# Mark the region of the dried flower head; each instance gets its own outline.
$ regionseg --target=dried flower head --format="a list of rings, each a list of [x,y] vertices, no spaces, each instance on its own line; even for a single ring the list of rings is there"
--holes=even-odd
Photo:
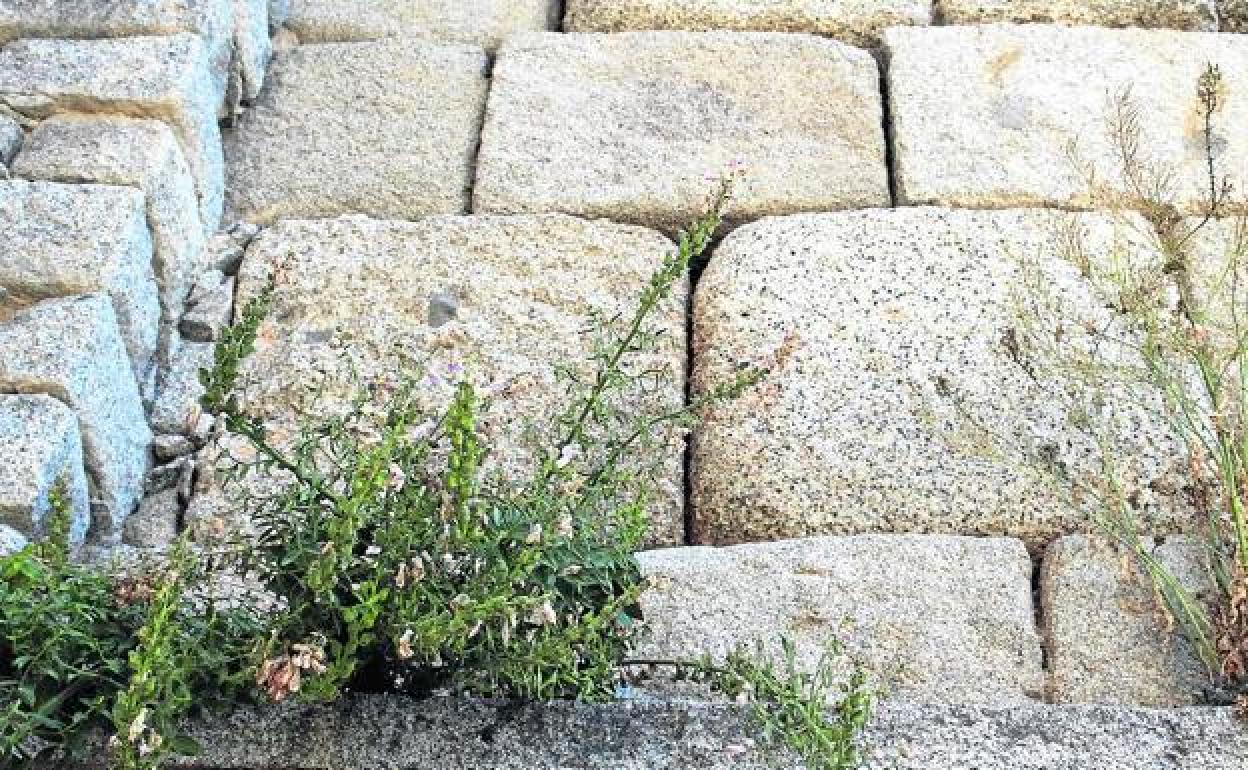
[[[525,544],[532,545],[540,544],[542,540],[543,528],[540,523],[533,523],[525,539]]]
[[[129,606],[150,601],[155,593],[155,578],[149,575],[145,575],[137,577],[126,577],[119,580],[116,585],[114,592],[115,601],[122,606]]]
[[[269,699],[276,703],[280,703],[290,696],[298,692],[301,687],[301,676],[299,668],[294,665],[289,656],[284,655],[264,661],[257,672],[255,683],[264,690]]]
[[[409,627],[400,637],[397,644],[397,654],[400,660],[408,660],[413,657],[414,653],[411,645],[411,641],[413,636],[413,632]]]
[[[546,600],[542,604],[535,607],[531,610],[527,619],[530,624],[539,626],[552,625],[556,624],[558,619],[555,611],[550,601]]]

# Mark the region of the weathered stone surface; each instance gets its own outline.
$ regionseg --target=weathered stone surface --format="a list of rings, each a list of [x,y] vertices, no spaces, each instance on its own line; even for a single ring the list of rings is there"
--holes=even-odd
[[[932,20],[932,0],[854,0],[831,2],[824,0],[567,0],[564,27],[569,32],[611,32],[666,29],[703,30],[725,29],[819,34],[845,41],[858,46],[878,45],[880,32],[887,27],[906,24],[929,24]]]
[[[155,436],[152,447],[157,461],[163,462],[174,460],[194,452],[195,446],[186,435],[178,434],[163,434]]]
[[[479,213],[555,211],[636,223],[674,232],[703,210],[713,179],[737,162],[744,165],[748,181],[738,188],[731,215],[741,220],[806,210],[889,205],[877,68],[869,53],[821,38],[773,33],[640,32],[605,35],[528,34],[514,38],[501,50],[494,72],[474,191],[474,211]]]
[[[158,492],[145,498],[137,510],[125,521],[123,544],[144,548],[159,548],[169,546],[177,537],[178,521],[181,511],[177,488],[172,488]]]
[[[0,523],[0,557],[7,556],[20,551],[28,545],[29,541],[25,535],[13,528]]]
[[[509,36],[519,32],[549,30],[558,27],[559,3],[554,0],[426,0],[416,3],[405,0],[360,0],[347,6],[335,0],[293,0],[288,25],[303,43],[376,40],[387,37],[422,37],[477,45],[493,51]]]
[[[1075,345],[1087,334],[1082,320],[1104,329],[1113,321],[1101,300],[1057,253],[1056,230],[1077,224],[1090,262],[1134,246],[1112,218],[1027,210],[989,211],[906,208],[778,218],[739,228],[717,248],[699,284],[694,306],[694,388],[701,391],[732,377],[741,365],[767,366],[771,375],[741,398],[712,408],[693,440],[692,496],[696,542],[726,543],[820,534],[891,532],[1015,535],[1038,547],[1059,533],[1087,530],[1088,513],[1075,504],[1078,480],[1094,484],[1103,465],[1096,435],[1103,427],[1123,465],[1123,485],[1137,491],[1146,525],[1170,532],[1184,520],[1181,489],[1189,475],[1165,420],[1150,416],[1143,392],[1120,398],[1112,391],[1100,408],[1067,378],[1054,374],[1054,361],[1032,361],[1017,341],[1062,329],[1064,344]],[[1027,324],[1019,314],[1021,301],[1055,310],[1054,318],[1042,311]],[[1085,411],[1096,430],[1077,428]]]
[[[144,480],[143,496],[150,496],[162,491],[176,488],[183,471],[182,460],[181,459],[155,466],[149,470]]]
[[[234,21],[232,0],[163,0],[157,3],[144,0],[0,0],[0,44],[23,38],[56,38],[69,39],[122,38],[138,36],[162,36],[193,32],[202,38],[219,103],[224,91],[232,57]]]
[[[207,234],[216,230],[222,211],[223,177],[220,134],[216,118],[220,95],[214,84],[201,38],[190,33],[161,37],[133,37],[120,40],[20,40],[0,48],[0,103],[32,117],[42,118],[65,112],[111,113],[166,121],[175,130],[196,180],[201,221]]]
[[[144,485],[144,497],[153,497],[163,492],[170,491],[174,492],[179,503],[184,505],[190,498],[197,466],[196,458],[191,456],[182,456],[164,464],[154,467],[147,475]]]
[[[161,374],[157,389],[157,395],[151,410],[150,420],[153,430],[160,434],[175,434],[187,436],[194,432],[200,415],[199,402],[204,390],[199,380],[199,370],[212,368],[215,344],[181,341],[172,360],[172,366]]]
[[[215,459],[205,462],[205,455],[211,453],[210,449],[201,453],[200,471],[184,514],[184,525],[193,540],[200,543],[217,543],[250,531],[250,524],[241,516],[235,490],[223,489],[216,473]]]
[[[541,427],[565,404],[564,385],[556,379],[556,366],[571,365],[584,373],[592,341],[584,332],[590,313],[632,313],[638,293],[673,245],[659,234],[640,228],[547,215],[511,217],[440,217],[409,223],[350,218],[327,221],[285,221],[263,232],[250,246],[239,276],[239,307],[265,285],[277,267],[280,281],[269,318],[260,328],[256,354],[249,360],[246,375],[256,380],[247,400],[256,413],[283,423],[324,384],[323,415],[351,391],[348,374],[353,366],[365,380],[392,379],[423,364],[427,392],[437,409],[452,392],[454,381],[467,377],[496,398],[481,422],[487,426],[497,463],[522,473],[532,467],[520,433],[530,420]],[[664,331],[661,352],[638,362],[669,370],[672,381],[657,388],[649,407],[669,410],[683,399],[685,290],[682,286],[653,320]],[[654,460],[663,487],[654,512],[652,542],[677,543],[683,536],[681,450],[677,447]],[[454,297],[455,316],[436,326],[430,323],[430,307],[438,296]]]
[[[291,14],[291,10],[292,0],[269,0],[268,14],[270,30],[274,32],[280,27],[286,24]]]
[[[194,491],[195,476],[198,464],[194,457],[185,457],[177,461],[181,469],[175,488],[180,505],[184,506],[188,504]]]
[[[1196,703],[1209,678],[1177,628],[1167,621],[1149,577],[1139,569],[1134,556],[1091,536],[1077,535],[1057,539],[1045,552],[1040,583],[1050,676],[1049,698],[1058,703],[1099,703],[1153,706],[1186,705]],[[1202,567],[1200,546],[1192,539],[1174,538],[1154,547],[1153,555],[1197,596],[1211,589]]]
[[[83,463],[83,449],[77,421],[70,409],[52,397],[41,395],[0,395],[0,522],[16,529],[28,536],[40,536],[46,532],[47,517],[51,510],[51,496],[58,487],[68,508],[71,543],[81,542],[87,530],[90,516],[87,481]]]
[[[1241,33],[1248,32],[1248,0],[1216,0],[1220,19],[1220,29],[1225,32],[1234,32]]]
[[[374,770],[439,770],[448,766],[517,770],[575,768],[586,770],[797,770],[804,765],[781,749],[766,747],[749,717],[750,706],[688,702],[630,702],[596,705],[575,703],[523,704],[444,699],[417,701],[371,695],[331,707],[289,703],[279,707],[246,709],[193,724],[191,733],[204,745],[205,755],[178,763],[201,770],[336,770],[359,767]],[[869,749],[866,770],[1064,770],[1091,768],[1110,770],[1240,770],[1248,760],[1248,737],[1231,709],[1204,708],[1162,710],[1032,705],[1002,708],[885,703],[863,737]]]
[[[249,102],[257,98],[263,86],[266,72],[272,52],[269,21],[269,0],[233,0],[235,21],[234,42],[238,93],[241,100]]]
[[[1098,707],[1058,707],[1038,705],[1005,709],[940,708],[887,704],[864,737],[871,750],[867,765],[870,770],[932,770],[936,768],[986,770],[1074,770],[1093,767],[1108,770],[1184,770],[1198,767],[1213,770],[1234,770],[1248,761],[1248,738],[1231,709],[1202,708],[1157,710]]]
[[[250,242],[260,231],[260,226],[245,222],[237,222],[228,230],[214,236],[210,240],[200,274],[212,270],[232,276],[237,273],[242,261],[244,250]]]
[[[232,274],[236,273],[241,264],[245,248],[245,243],[240,243],[234,238],[227,234],[220,234],[210,239],[206,256],[203,266],[208,270],[214,270],[223,274],[227,273]]]
[[[998,26],[894,29],[885,33],[896,186],[899,203],[992,207],[1043,205],[1087,207],[1108,192],[1125,191],[1119,154],[1106,127],[1116,99],[1128,86],[1145,118],[1139,121],[1141,151],[1176,168],[1173,199],[1183,207],[1196,207],[1208,194],[1202,134],[1196,99],[1197,79],[1208,62],[1218,63],[1228,84],[1248,80],[1248,38],[1233,35],[1145,30],[1113,30],[1040,25]],[[1217,121],[1221,169],[1235,178],[1248,177],[1248,143],[1234,141],[1233,128],[1248,120],[1248,92],[1230,87]],[[1088,180],[1088,167],[1096,170],[1096,190]]]
[[[410,218],[466,211],[478,133],[488,85],[485,54],[480,49],[407,40],[301,46],[276,59],[269,76],[272,81],[261,100],[226,137],[230,216],[266,224],[280,218],[323,217],[357,213],[386,218]]]
[[[149,380],[157,345],[161,312],[156,281],[153,271],[153,249],[146,222],[143,194],[135,189],[99,185],[75,185],[14,180],[0,183],[0,286],[6,293],[0,300],[0,320],[39,299],[94,293],[106,293],[114,307],[136,380],[142,384]]]
[[[1041,641],[1036,631],[1031,596],[1031,561],[1021,541],[1009,539],[895,535],[808,539],[722,548],[692,547],[651,551],[638,555],[651,587],[641,601],[650,636],[639,652],[641,657],[686,658],[706,653],[719,658],[743,645],[750,649],[761,640],[777,655],[781,633],[795,642],[800,665],[813,670],[832,639],[838,638],[885,683],[891,694],[911,702],[1020,703],[1042,694]]]
[[[17,177],[73,183],[84,182],[138,187],[143,191],[154,250],[154,268],[161,290],[161,306],[166,323],[180,315],[195,270],[203,258],[206,242],[199,216],[194,181],[184,156],[170,127],[159,121],[65,115],[41,121],[12,167]]]
[[[1208,31],[1217,31],[1218,21],[1214,0],[935,0],[936,9],[946,24],[961,25],[1007,22],[1032,23],[1036,22],[1109,27],[1145,27]]]
[[[14,158],[22,147],[25,135],[21,124],[15,119],[0,112],[0,166],[7,166]]]
[[[179,327],[183,339],[192,342],[214,342],[223,328],[230,322],[233,306],[235,280],[214,269],[202,274],[189,300],[188,307]]]
[[[27,309],[0,326],[0,392],[52,395],[69,406],[79,419],[93,501],[92,537],[104,540],[119,533],[123,520],[135,507],[147,467],[150,438],[140,395],[124,348],[112,303],[105,296],[95,296],[46,300]]]

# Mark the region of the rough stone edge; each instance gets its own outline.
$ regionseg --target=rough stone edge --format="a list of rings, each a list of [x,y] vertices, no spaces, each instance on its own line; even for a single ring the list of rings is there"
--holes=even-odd
[[[753,770],[802,767],[789,752],[767,747],[750,723],[749,706],[694,701],[631,701],[600,705],[573,703],[522,704],[448,698],[416,701],[388,696],[364,696],[334,706],[288,705],[244,709],[194,722],[189,731],[205,746],[203,756],[173,763],[184,770],[322,770],[418,770],[450,767],[627,769],[730,768]],[[884,703],[867,731],[868,769],[976,768],[980,770],[1084,768],[1241,770],[1248,765],[1248,731],[1230,709],[1198,708],[1163,710],[1081,706],[957,707]]]

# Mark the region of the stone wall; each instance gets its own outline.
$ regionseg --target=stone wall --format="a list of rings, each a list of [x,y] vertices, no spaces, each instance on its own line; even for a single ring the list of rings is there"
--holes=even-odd
[[[686,546],[643,554],[654,648],[721,651],[756,637],[790,633],[810,660],[833,632],[873,664],[896,698],[951,711],[890,712],[876,731],[890,742],[900,733],[993,724],[995,748],[964,747],[902,767],[1242,767],[1243,746],[1193,765],[1150,743],[1156,758],[1135,765],[1117,742],[1172,730],[1221,731],[1223,716],[1130,710],[1199,702],[1203,676],[1183,643],[1160,622],[1148,585],[1114,550],[1091,536],[1092,522],[1028,463],[1036,456],[1055,456],[1074,473],[1095,473],[1095,448],[1069,428],[1070,417],[1010,360],[1011,303],[1026,255],[1078,318],[1095,320],[1105,313],[1059,249],[1058,232],[1077,226],[1094,255],[1145,247],[1154,235],[1140,219],[1129,237],[1097,206],[1125,185],[1103,126],[1114,95],[1129,87],[1147,106],[1144,140],[1157,155],[1183,164],[1175,180],[1179,210],[1192,211],[1200,197],[1202,151],[1193,90],[1205,62],[1217,62],[1229,86],[1216,140],[1222,168],[1248,190],[1248,142],[1233,132],[1248,119],[1248,4],[1236,0],[0,0],[0,545],[38,537],[58,478],[69,484],[75,534],[90,559],[166,546],[182,527],[210,536],[240,523],[204,449],[212,419],[198,409],[198,374],[237,301],[245,300],[280,265],[290,267],[252,368],[259,407],[277,417],[300,404],[308,384],[342,385],[348,362],[376,375],[392,371],[395,351],[431,358],[433,368],[467,365],[481,385],[515,400],[497,422],[512,428],[549,411],[557,363],[584,354],[583,321],[590,312],[620,312],[703,201],[715,177],[734,167],[745,170],[730,225],[698,282],[663,309],[668,343],[652,362],[673,375],[656,400],[671,405],[747,364],[771,365],[773,376],[742,399],[717,409],[680,449],[663,459],[663,499],[654,508],[653,546]],[[1179,565],[1192,553],[1173,436],[1149,409],[1135,413],[1119,448],[1137,469],[1132,489],[1149,496],[1158,551]],[[1087,749],[1061,735],[1065,725],[1108,719],[1111,747]],[[582,745],[591,766],[679,766],[656,737],[651,765]],[[1229,222],[1210,230],[1202,249],[1217,254],[1233,240]],[[1027,744],[1051,747],[1053,763],[1020,759]],[[290,767],[275,761],[224,759],[212,767]],[[348,759],[308,759],[300,767],[350,767]],[[1093,713],[1067,704],[1101,704],[1125,710]],[[1038,738],[1010,732],[1034,718]]]

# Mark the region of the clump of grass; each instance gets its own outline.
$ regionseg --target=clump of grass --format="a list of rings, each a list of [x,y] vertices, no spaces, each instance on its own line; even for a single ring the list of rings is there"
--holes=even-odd
[[[754,386],[766,373],[751,369],[681,408],[653,413],[637,407],[662,373],[632,365],[634,356],[654,349],[661,337],[650,318],[707,249],[731,194],[728,180],[648,282],[631,317],[598,319],[591,378],[574,381],[568,406],[552,417],[530,472],[517,478],[486,477],[482,470],[490,449],[478,425],[484,402],[472,385],[460,382],[445,409],[429,412],[418,377],[406,375],[395,385],[362,385],[346,410],[324,417],[303,415],[294,440],[275,442],[265,421],[249,413],[240,381],[276,287],[261,292],[220,339],[212,369],[202,373],[205,405],[227,432],[251,445],[255,460],[234,463],[226,477],[242,486],[253,473],[279,483],[244,487],[243,501],[254,530],[205,560],[183,535],[157,568],[128,577],[111,576],[70,562],[67,505],[57,496],[51,538],[0,562],[0,736],[0,767],[43,767],[54,758],[80,756],[92,731],[107,732],[110,765],[121,770],[154,770],[171,756],[197,751],[178,728],[195,705],[297,699],[327,703],[356,692],[447,693],[540,700],[565,698],[600,702],[614,698],[640,627],[643,580],[634,553],[643,543],[656,484],[649,472],[670,428],[687,428],[701,410]],[[690,650],[690,661],[669,664],[728,695],[748,699],[765,736],[780,738],[817,768],[849,768],[858,761],[856,738],[869,715],[871,696],[859,667],[843,683],[826,661],[812,674],[797,669],[793,645],[785,641],[786,667],[779,669],[742,649],[716,664]],[[254,580],[250,597],[215,597],[218,580],[229,574]]]
[[[52,493],[49,533],[44,541],[0,560],[0,703],[0,768],[46,768],[63,759],[97,754],[87,738],[94,733],[109,733],[110,766],[125,770],[153,770],[173,753],[193,754],[196,748],[180,731],[179,722],[197,706],[206,706],[229,690],[231,678],[241,669],[257,626],[253,617],[238,609],[224,610],[207,598],[189,602],[189,586],[204,577],[202,566],[184,538],[175,546],[166,564],[138,575],[111,575],[70,561],[69,504],[59,488]]]
[[[272,287],[252,301],[218,346],[216,366],[204,375],[206,409],[222,416],[226,429],[254,447],[257,460],[229,468],[233,480],[255,473],[284,474],[291,482],[272,494],[248,497],[257,536],[240,545],[238,568],[254,576],[280,606],[258,651],[256,682],[269,698],[331,701],[349,692],[447,693],[542,700],[561,698],[600,702],[614,698],[639,627],[643,580],[634,554],[643,544],[656,485],[647,470],[669,448],[656,438],[689,426],[707,406],[735,397],[767,374],[750,369],[683,407],[654,413],[636,409],[663,374],[631,365],[637,356],[654,350],[662,337],[651,318],[708,248],[731,195],[728,179],[644,287],[632,316],[598,320],[590,377],[570,380],[573,396],[542,433],[551,440],[538,451],[531,473],[520,478],[483,478],[482,469],[488,450],[477,427],[483,401],[472,385],[460,383],[447,410],[431,416],[421,405],[420,380],[410,376],[391,387],[363,387],[343,415],[305,423],[288,450],[272,444],[264,422],[245,411],[238,382],[272,298]],[[742,650],[718,665],[695,657],[674,666],[731,695],[750,693],[763,731],[781,736],[816,768],[850,767],[857,759],[855,740],[869,713],[870,695],[857,668],[837,708],[829,712],[830,667],[809,675],[798,671],[788,642],[788,669],[780,672]]]
[[[1178,167],[1150,155],[1143,139],[1144,114],[1128,89],[1118,94],[1111,105],[1107,128],[1118,158],[1120,187],[1112,192],[1089,173],[1098,206],[1119,213],[1124,227],[1131,228],[1128,212],[1139,212],[1147,222],[1149,249],[1134,256],[1124,249],[1108,267],[1089,258],[1076,230],[1060,232],[1061,256],[1080,268],[1114,317],[1111,325],[1086,329],[1086,342],[1061,337],[1061,323],[1035,324],[1036,297],[1024,298],[1027,364],[1075,377],[1093,394],[1073,411],[1085,416],[1080,428],[1095,434],[1102,449],[1102,478],[1089,482],[1076,481],[1096,507],[1096,520],[1105,533],[1134,555],[1143,572],[1151,579],[1168,615],[1175,621],[1210,675],[1210,699],[1226,703],[1238,701],[1248,714],[1248,429],[1245,396],[1248,391],[1248,286],[1241,266],[1248,249],[1244,219],[1232,209],[1233,183],[1219,171],[1219,119],[1228,86],[1217,66],[1207,66],[1196,87],[1205,189],[1200,211],[1188,217],[1178,191]],[[1212,588],[1207,598],[1184,583],[1154,555],[1142,502],[1123,479],[1123,463],[1106,436],[1113,430],[1092,416],[1106,413],[1100,406],[1125,393],[1145,393],[1169,422],[1181,442],[1175,464],[1188,469],[1185,494],[1199,515],[1200,537]],[[1196,247],[1214,226],[1232,234],[1215,265]],[[1038,331],[1039,327],[1059,329],[1057,333]]]
[[[693,661],[657,659],[630,659],[624,662],[627,667],[665,668],[674,670],[674,680],[708,684],[716,691],[739,702],[750,704],[753,717],[766,741],[785,745],[802,759],[807,770],[842,770],[859,767],[863,759],[862,735],[873,713],[875,690],[868,680],[865,668],[854,663],[839,641],[833,637],[812,671],[798,666],[796,647],[790,638],[781,637],[782,664],[778,667],[771,664],[764,644],[760,640],[752,650],[746,646],[737,647],[720,662],[706,654]],[[849,672],[844,671],[847,660],[851,662]]]

